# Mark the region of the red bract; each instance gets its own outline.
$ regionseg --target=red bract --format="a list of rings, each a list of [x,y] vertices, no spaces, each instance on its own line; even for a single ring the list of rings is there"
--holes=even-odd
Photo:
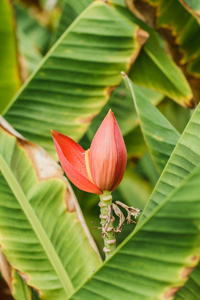
[[[126,167],[127,155],[126,149],[122,135],[116,120],[112,111],[110,109],[96,133],[91,144],[90,150],[85,151],[83,148],[70,138],[54,130],[52,132],[54,142],[59,158],[61,164],[68,178],[79,188],[90,193],[101,194],[105,191],[113,191],[118,186],[122,179]]]

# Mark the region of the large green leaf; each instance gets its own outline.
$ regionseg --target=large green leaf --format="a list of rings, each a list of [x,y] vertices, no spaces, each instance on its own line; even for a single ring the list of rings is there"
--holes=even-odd
[[[0,3],[0,17],[1,15],[0,30],[0,72],[0,114],[8,104],[11,99],[19,88],[21,82],[20,78],[17,58],[17,54],[16,41],[14,29],[15,29],[14,18],[13,10],[11,2],[8,0],[1,0]]]
[[[152,300],[171,299],[174,295],[186,282],[191,271],[198,264],[200,253],[200,236],[199,232],[200,224],[200,187],[199,183],[200,169],[200,161],[197,166],[188,175],[164,200],[136,229],[119,247],[116,253],[106,262],[102,266],[70,299],[103,299]]]
[[[92,119],[98,113],[108,100],[111,92],[111,87],[118,85],[121,81],[120,70],[128,71],[133,61],[147,37],[147,34],[137,26],[122,17],[111,7],[103,2],[97,1],[88,7],[73,23],[46,56],[38,70],[34,73],[18,94],[13,100],[13,104],[5,113],[5,117],[11,124],[16,129],[27,138],[43,146],[52,155],[56,155],[50,132],[52,128],[62,132],[68,135],[75,140],[79,140],[86,130]]]
[[[99,264],[99,257],[90,244],[93,241],[88,239],[88,230],[84,231],[85,225],[77,203],[72,191],[62,176],[62,172],[59,166],[48,156],[46,152],[35,145],[14,136],[1,127],[0,134],[0,183],[0,244],[3,252],[9,262],[13,268],[21,272],[29,285],[37,289],[42,299],[55,300],[66,299],[88,277]]]

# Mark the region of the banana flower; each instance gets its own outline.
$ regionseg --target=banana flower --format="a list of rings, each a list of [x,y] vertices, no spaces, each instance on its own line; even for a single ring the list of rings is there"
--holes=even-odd
[[[52,132],[53,139],[58,155],[61,164],[67,176],[72,182],[75,185],[81,190],[100,195],[105,191],[113,191],[118,186],[122,179],[126,167],[127,155],[125,144],[120,129],[112,111],[110,109],[97,131],[92,141],[90,149],[86,151],[77,143],[67,136],[54,130]]]

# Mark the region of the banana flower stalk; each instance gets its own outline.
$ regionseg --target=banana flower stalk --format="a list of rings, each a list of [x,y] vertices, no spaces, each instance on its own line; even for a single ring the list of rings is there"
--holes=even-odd
[[[111,209],[112,199],[111,192],[118,186],[122,179],[126,167],[127,155],[125,144],[120,129],[112,111],[110,109],[97,131],[92,141],[90,149],[86,151],[77,143],[67,136],[54,130],[52,130],[53,139],[61,165],[70,181],[80,189],[84,191],[100,195],[101,218],[102,230],[102,237],[103,235],[105,245],[104,250],[108,258],[115,248],[116,241],[113,225],[112,207]]]

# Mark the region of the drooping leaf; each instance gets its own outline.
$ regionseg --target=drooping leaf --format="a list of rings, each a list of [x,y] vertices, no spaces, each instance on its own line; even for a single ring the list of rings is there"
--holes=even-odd
[[[121,81],[120,70],[128,71],[133,61],[147,37],[146,33],[120,15],[110,6],[102,2],[98,1],[91,4],[73,23],[46,56],[41,65],[26,83],[18,94],[13,100],[12,104],[5,113],[5,117],[11,125],[27,138],[43,146],[52,156],[56,155],[55,148],[53,144],[50,129],[55,129],[71,137],[76,141],[82,137],[94,116],[99,112],[109,99],[111,91],[111,87],[118,85]]]
[[[17,51],[15,33],[15,26],[13,10],[12,3],[8,0],[2,0],[0,3],[0,13],[1,17],[0,28],[0,100],[0,114],[8,104],[20,86],[21,82],[17,58]]]
[[[192,92],[186,79],[181,71],[174,62],[167,54],[162,44],[163,44],[160,37],[152,28],[148,26],[129,11],[125,3],[125,0],[112,0],[111,2],[114,6],[122,15],[136,24],[141,28],[149,33],[149,37],[138,57],[134,63],[129,75],[134,83],[160,92],[174,100],[178,103],[184,106],[189,107],[193,107],[194,105]]]
[[[144,138],[148,147],[154,162],[159,174],[161,173],[165,166],[173,150],[177,143],[180,136],[178,132],[169,122],[158,110],[142,93],[137,87],[137,86],[130,81],[128,77],[124,74],[125,81],[128,85],[132,95],[134,103],[138,116],[142,132],[143,132]]]
[[[136,226],[136,230],[121,244],[115,254],[107,261],[102,266],[70,299],[76,300],[79,299],[114,299],[118,300],[122,299],[133,300],[172,299],[176,292],[185,284],[192,269],[198,264],[200,255],[199,243],[200,241],[199,229],[200,221],[200,187],[199,183],[200,169],[200,161],[188,176],[166,197],[160,205],[156,207],[140,225]]]
[[[200,39],[198,38],[200,34],[200,26],[194,17],[181,5],[179,1],[169,0],[168,1],[162,0],[143,0],[139,1],[133,0],[126,0],[127,5],[134,15],[136,15],[143,21],[152,27],[158,30],[164,39],[168,47],[167,47],[176,63],[181,67],[192,89],[196,101],[199,102],[200,93],[197,88],[200,83],[200,74],[199,69],[196,73],[192,72],[191,64],[196,64],[196,60],[198,60],[200,55]],[[148,62],[147,58],[145,61]]]
[[[42,299],[55,300],[66,299],[88,277],[99,264],[99,258],[92,240],[89,234],[74,195],[68,183],[67,184],[62,174],[60,167],[50,158],[44,150],[29,142],[14,136],[2,127],[0,128],[0,182],[0,244],[3,252],[11,266],[21,272],[29,285],[35,288],[39,293]]]
[[[193,96],[191,92],[190,88],[184,76],[180,70],[175,64],[159,46],[149,42],[147,46],[143,49],[140,55],[134,65],[130,73],[130,78],[135,84],[147,87],[151,89],[155,89],[176,101],[178,103],[184,106],[193,108],[194,106]]]

